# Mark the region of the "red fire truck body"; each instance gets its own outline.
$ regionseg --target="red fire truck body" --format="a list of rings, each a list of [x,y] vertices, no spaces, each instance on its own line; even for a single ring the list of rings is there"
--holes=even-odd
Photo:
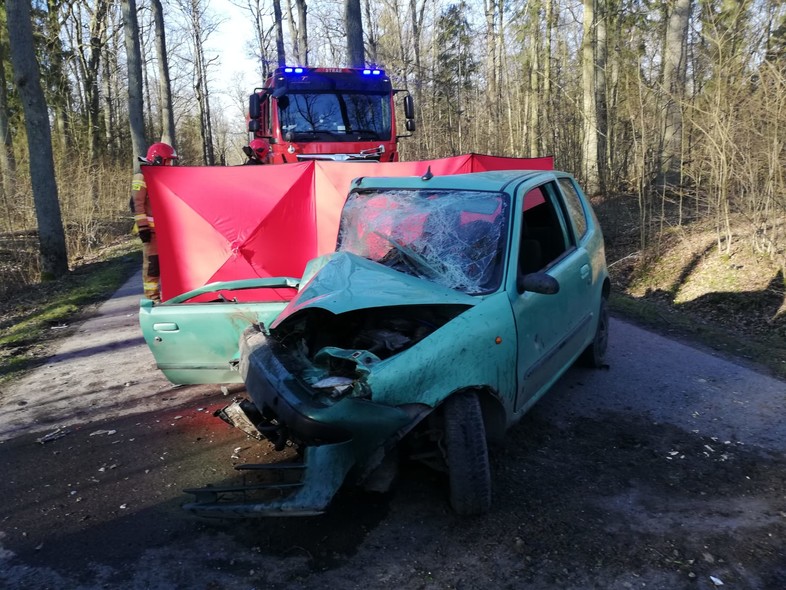
[[[383,70],[378,68],[350,69],[346,68],[280,67],[250,96],[248,130],[252,138],[268,139],[271,148],[265,163],[280,164],[309,160],[372,161],[390,162],[398,160],[397,141],[400,136],[396,135],[395,96],[400,90],[393,89],[391,82]],[[406,130],[411,132],[415,129],[413,100],[407,93],[403,101]]]

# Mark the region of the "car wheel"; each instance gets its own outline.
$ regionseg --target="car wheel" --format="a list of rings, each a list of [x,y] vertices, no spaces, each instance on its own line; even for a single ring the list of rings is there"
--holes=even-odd
[[[480,404],[477,395],[471,392],[461,392],[451,396],[444,404],[444,413],[445,453],[448,470],[450,499],[450,503],[455,512],[462,515],[475,515],[487,512],[491,502],[491,482],[488,449]]]
[[[600,306],[598,323],[595,335],[593,341],[581,355],[580,360],[582,365],[593,368],[600,368],[604,366],[605,357],[608,344],[609,332],[609,321],[607,299],[602,296]]]

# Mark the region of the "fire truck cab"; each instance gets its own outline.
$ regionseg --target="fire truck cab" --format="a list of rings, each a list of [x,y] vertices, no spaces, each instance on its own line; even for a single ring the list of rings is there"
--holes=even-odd
[[[250,97],[248,127],[251,138],[266,138],[270,143],[270,151],[265,163],[278,164],[308,160],[373,161],[390,162],[398,160],[397,141],[400,136],[396,134],[395,104],[394,97],[400,90],[393,89],[389,78],[382,69],[374,67],[361,69],[293,67],[278,67],[261,88],[257,88]],[[406,93],[403,102],[406,131],[415,131],[414,104],[411,95]]]

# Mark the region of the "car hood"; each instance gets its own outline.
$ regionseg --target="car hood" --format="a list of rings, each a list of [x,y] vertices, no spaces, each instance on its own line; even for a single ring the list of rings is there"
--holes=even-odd
[[[337,252],[312,261],[309,266],[322,266],[286,307],[270,327],[275,328],[289,317],[306,308],[321,308],[338,315],[353,310],[383,307],[438,304],[474,306],[478,302],[477,298],[437,284],[429,280],[420,278],[397,271],[380,264],[347,252]],[[310,275],[308,266],[304,277]]]

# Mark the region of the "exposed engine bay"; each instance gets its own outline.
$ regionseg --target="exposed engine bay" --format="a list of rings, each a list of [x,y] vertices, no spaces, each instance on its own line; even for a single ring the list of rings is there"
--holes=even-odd
[[[361,309],[337,315],[318,308],[310,308],[293,315],[270,332],[270,337],[282,346],[277,352],[286,356],[281,359],[290,371],[312,387],[324,390],[334,396],[346,393],[348,388],[354,388],[353,396],[365,397],[368,393],[359,381],[374,364],[404,351],[422,340],[467,309],[461,305],[424,305]]]

